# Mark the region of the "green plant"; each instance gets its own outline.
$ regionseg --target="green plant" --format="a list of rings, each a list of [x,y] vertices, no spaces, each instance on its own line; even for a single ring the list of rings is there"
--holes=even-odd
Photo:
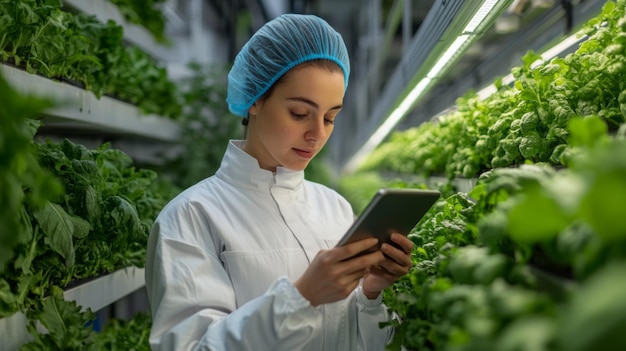
[[[544,62],[538,61],[541,57],[530,50],[522,59],[522,65],[511,70],[516,80],[512,86],[503,85],[502,79],[495,79],[496,93],[481,101],[473,91],[457,100],[456,110],[418,127],[396,133],[376,150],[363,166],[362,170],[389,170],[397,172],[422,175],[445,174],[448,178],[463,177],[475,177],[486,170],[529,163],[547,162],[556,165],[566,165],[569,152],[567,123],[571,119],[590,116],[597,116],[606,122],[610,133],[614,133],[626,119],[626,84],[626,61],[624,54],[626,39],[623,1],[614,2],[608,1],[599,15],[586,23],[584,31],[590,37],[573,53]]]
[[[102,332],[95,335],[94,342],[94,351],[101,350],[105,351],[116,350],[150,351],[149,338],[150,330],[152,323],[151,316],[146,313],[138,313],[128,320],[113,319],[108,322]]]
[[[35,209],[40,208],[50,199],[58,195],[61,191],[60,185],[52,175],[40,166],[37,160],[33,143],[33,138],[38,126],[37,121],[30,119],[43,109],[52,106],[51,102],[29,96],[24,96],[14,91],[0,74],[0,95],[3,101],[0,105],[0,158],[0,192],[0,237],[0,275],[5,269],[6,264],[15,257],[14,249],[16,245],[23,244],[29,241],[32,235],[30,226],[25,213],[27,206]],[[4,282],[0,278],[0,286]]]
[[[138,24],[146,28],[155,38],[159,42],[164,43],[168,40],[165,35],[165,23],[166,21],[161,6],[167,1],[163,0],[108,0],[117,6],[126,20],[132,23]]]
[[[481,175],[477,186],[467,195],[457,194],[446,198],[434,207],[410,236],[416,245],[413,256],[415,266],[409,274],[398,281],[384,296],[386,304],[401,316],[391,349],[426,350],[593,350],[601,343],[606,350],[618,350],[622,337],[618,331],[626,327],[626,321],[621,316],[626,310],[616,299],[626,292],[625,287],[615,277],[625,274],[626,250],[626,233],[621,203],[626,194],[626,138],[608,136],[606,122],[598,117],[570,120],[568,143],[572,148],[567,169],[557,170],[545,164],[525,165],[515,168],[494,169]],[[589,334],[583,330],[594,317],[607,323],[596,324]],[[579,307],[582,298],[598,302],[588,307]],[[612,301],[613,309],[598,301]]]
[[[35,339],[23,345],[20,350],[24,351],[65,350],[75,350],[77,351],[90,350],[93,342],[93,333],[91,329],[86,327],[93,322],[95,316],[91,310],[81,311],[81,308],[74,302],[64,300],[63,295],[63,291],[57,287],[52,287],[50,296],[49,296],[39,302],[40,307],[29,310],[27,314],[29,321],[27,327],[29,332]],[[42,333],[38,332],[38,322],[45,328],[46,332]]]
[[[61,1],[57,0],[0,1],[0,60],[14,64],[30,72],[79,85],[93,92],[96,96],[109,95],[139,106],[145,114],[153,113],[174,118],[180,115],[182,108],[179,94],[173,82],[169,81],[165,68],[160,67],[146,54],[134,47],[123,45],[123,28],[111,21],[102,24],[95,16],[83,14],[73,14],[61,10]]]

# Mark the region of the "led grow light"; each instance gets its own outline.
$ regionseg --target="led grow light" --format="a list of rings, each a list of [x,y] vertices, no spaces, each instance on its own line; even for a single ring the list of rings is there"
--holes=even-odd
[[[458,37],[450,44],[424,77],[418,82],[392,112],[387,117],[381,125],[358,151],[348,162],[344,168],[344,172],[350,173],[354,171],[374,149],[406,115],[418,100],[438,78],[441,72],[445,71],[467,48],[476,37],[482,28],[488,18],[492,18],[500,13],[495,10],[498,4],[511,2],[506,0],[486,0],[476,12]]]

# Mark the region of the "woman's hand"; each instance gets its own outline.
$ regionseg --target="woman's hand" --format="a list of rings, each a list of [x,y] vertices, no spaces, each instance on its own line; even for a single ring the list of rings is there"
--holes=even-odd
[[[338,301],[347,297],[358,285],[360,280],[370,267],[380,265],[386,262],[383,251],[377,250],[373,252],[355,257],[354,256],[377,245],[378,240],[374,238],[365,239],[343,246],[327,250],[321,250],[315,257],[305,272],[294,284],[300,292],[313,306]]]
[[[405,236],[398,233],[392,233],[391,239],[398,247],[387,243],[381,244],[381,250],[384,254],[386,258],[383,262],[377,265],[373,265],[366,273],[364,277],[362,286],[364,294],[370,299],[375,299],[380,293],[384,289],[392,285],[398,279],[407,273],[413,265],[411,255],[414,244],[410,239]]]

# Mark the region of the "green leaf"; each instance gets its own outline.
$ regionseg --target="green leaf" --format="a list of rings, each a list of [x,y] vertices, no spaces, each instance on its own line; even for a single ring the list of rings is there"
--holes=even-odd
[[[30,274],[33,260],[42,252],[39,251],[46,251],[38,244],[41,236],[40,229],[38,226],[36,230],[30,239],[30,247],[22,250],[14,262],[14,267],[22,272],[22,274]]]
[[[80,307],[73,301],[65,301],[63,297],[63,292],[59,287],[52,286],[52,294],[42,301],[42,309],[29,315],[31,321],[29,330],[35,337],[35,341],[23,345],[25,350],[64,350],[68,351],[75,350],[90,350],[92,346],[93,333],[91,329],[84,326],[93,321],[95,316],[89,309],[82,311]],[[43,334],[39,334],[33,325],[39,321],[46,328],[47,333]]]
[[[66,259],[66,266],[69,267],[74,264],[74,251],[72,238],[75,232],[74,221],[60,205],[48,202],[46,206],[33,214],[45,234],[44,242],[56,252]]]
[[[528,69],[535,61],[540,60],[542,59],[541,55],[534,52],[533,50],[529,50],[522,58],[523,66]]]
[[[33,295],[37,295],[41,296],[43,293],[40,287],[44,284],[43,281],[43,271],[39,271],[34,274],[29,274],[23,275],[19,277],[18,286],[18,302],[19,306],[24,306],[27,299],[32,298]]]
[[[489,254],[489,249],[485,247],[467,246],[458,249],[450,258],[450,262],[448,268],[452,276],[457,283],[465,283],[470,284],[477,283],[486,285],[490,284],[498,277],[502,274],[506,266],[506,260],[503,255],[493,254]]]
[[[569,220],[562,209],[554,199],[546,194],[542,187],[537,185],[533,185],[526,188],[523,194],[518,195],[516,203],[511,209],[509,213],[509,219],[507,229],[512,239],[520,243],[532,243],[545,241],[553,238],[568,225]]]
[[[72,219],[74,230],[72,235],[76,238],[85,238],[88,234],[91,229],[91,224],[87,221],[77,216],[71,216],[71,221]]]
[[[593,228],[596,233],[605,240],[612,241],[626,238],[626,216],[624,210],[624,201],[626,198],[626,170],[620,173],[617,172],[600,175],[594,182],[583,199],[580,205],[580,216],[586,220]]]
[[[591,147],[596,144],[600,140],[606,138],[608,129],[606,123],[597,117],[589,117],[585,118],[573,119],[567,124],[570,131],[570,135],[568,143],[573,146],[582,146]]]
[[[623,296],[626,296],[626,262],[617,262],[608,265],[587,280],[580,288],[576,290],[565,310],[561,319],[558,324],[558,349],[570,351],[591,351],[595,350],[612,351],[621,351],[626,343],[626,300]]]
[[[504,329],[499,336],[495,350],[502,351],[547,351],[554,349],[551,347],[554,336],[555,325],[553,320],[544,316],[529,316],[516,319]]]
[[[90,186],[85,187],[83,192],[84,198],[84,206],[87,218],[91,222],[96,222],[98,217],[100,214],[100,208],[98,192],[96,190],[93,186],[89,185]]]
[[[0,278],[0,318],[2,318],[10,316],[17,312],[18,307],[17,300],[16,296],[12,292],[9,283],[4,279]]]

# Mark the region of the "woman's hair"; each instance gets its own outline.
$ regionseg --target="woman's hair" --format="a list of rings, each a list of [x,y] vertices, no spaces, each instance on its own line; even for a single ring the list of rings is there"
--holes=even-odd
[[[291,69],[304,63],[335,71],[338,67],[344,74],[344,90],[348,83],[350,68],[349,58],[345,44],[340,34],[333,29],[325,20],[313,15],[284,14],[267,23],[252,36],[235,58],[234,64],[228,76],[228,91],[226,100],[230,110],[233,114],[247,118],[249,109],[258,99],[267,98],[271,93],[270,89]]]

